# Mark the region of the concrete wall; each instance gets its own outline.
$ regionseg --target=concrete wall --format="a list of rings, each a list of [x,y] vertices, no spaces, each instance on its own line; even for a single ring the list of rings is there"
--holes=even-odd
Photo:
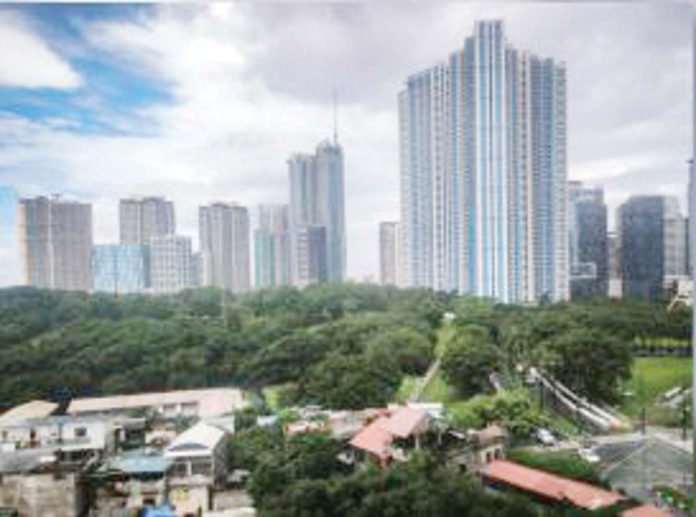
[[[17,474],[0,476],[0,506],[8,507],[16,509],[22,517],[73,517],[79,514],[82,502],[80,491],[77,484],[76,474],[68,473],[59,478],[55,478],[53,474],[29,474],[23,475]]]

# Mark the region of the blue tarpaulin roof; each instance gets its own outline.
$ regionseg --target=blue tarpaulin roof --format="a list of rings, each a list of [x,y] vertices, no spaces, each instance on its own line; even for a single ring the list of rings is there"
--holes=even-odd
[[[143,517],[175,517],[175,513],[173,511],[170,506],[166,504],[158,507],[146,507],[144,510]]]

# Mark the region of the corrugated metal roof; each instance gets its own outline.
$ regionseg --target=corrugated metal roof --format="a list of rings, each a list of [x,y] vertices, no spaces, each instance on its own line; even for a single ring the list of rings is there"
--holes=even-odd
[[[622,495],[604,489],[528,467],[504,460],[495,460],[484,467],[482,471],[483,476],[489,480],[502,482],[508,485],[543,497],[561,502],[568,501],[578,507],[593,510],[609,506],[626,499]]]
[[[49,416],[58,408],[58,404],[41,400],[32,400],[32,401],[22,404],[11,409],[4,413],[0,417],[0,425],[4,425],[32,418],[43,418]]]
[[[395,436],[402,438],[406,438],[412,435],[417,429],[427,418],[427,414],[424,410],[408,407],[401,407],[396,410],[384,424],[383,428]]]
[[[622,513],[622,517],[671,517],[672,514],[666,511],[649,504],[648,504],[628,510]]]
[[[165,452],[165,457],[172,457],[192,455],[202,455],[211,454],[225,434],[221,429],[210,425],[203,422],[199,422],[175,438],[173,442],[167,448]]]

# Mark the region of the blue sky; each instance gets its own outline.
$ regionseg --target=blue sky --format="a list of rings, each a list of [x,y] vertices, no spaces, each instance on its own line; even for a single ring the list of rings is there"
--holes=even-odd
[[[397,95],[407,76],[447,58],[471,32],[477,18],[504,18],[509,41],[516,47],[566,62],[568,73],[569,178],[604,186],[611,211],[632,193],[678,194],[683,202],[691,129],[691,6],[687,3],[510,3],[407,3],[381,2],[346,4],[229,2],[206,4],[8,4],[0,8],[0,48],[14,50],[0,53],[0,184],[12,187],[20,197],[58,193],[93,203],[96,242],[107,243],[117,239],[117,205],[119,197],[150,194],[167,196],[176,203],[178,231],[196,237],[198,205],[214,201],[235,201],[250,206],[287,201],[286,160],[291,153],[309,151],[332,132],[332,90],[339,90],[339,138],[345,149],[349,277],[359,279],[377,275],[377,222],[398,218],[399,185]],[[16,283],[16,254],[16,247],[0,254],[0,285]]]

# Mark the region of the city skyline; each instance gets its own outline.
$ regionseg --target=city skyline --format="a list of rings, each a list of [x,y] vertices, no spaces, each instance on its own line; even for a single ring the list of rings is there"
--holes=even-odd
[[[397,107],[394,98],[409,73],[431,65],[462,42],[477,19],[502,18],[514,45],[567,62],[569,69],[569,178],[604,186],[611,218],[617,205],[631,194],[650,193],[657,173],[662,194],[679,194],[681,208],[685,211],[686,160],[689,155],[690,48],[690,19],[679,5],[544,6],[525,4],[517,6],[422,6],[403,13],[389,6],[289,6],[271,10],[262,6],[15,7],[0,11],[3,38],[22,43],[42,66],[38,72],[0,62],[0,131],[8,144],[0,163],[0,183],[13,187],[21,198],[60,192],[94,205],[95,243],[117,242],[117,199],[137,195],[161,195],[177,204],[177,229],[183,235],[196,235],[197,207],[219,199],[234,200],[246,206],[287,202],[285,160],[294,150],[309,149],[332,133],[332,89],[339,91],[338,135],[346,155],[346,203],[348,278],[360,280],[368,275],[378,278],[377,221],[395,219],[398,214],[398,176]],[[188,42],[175,37],[195,19],[190,39],[204,49],[196,53]],[[316,45],[316,37],[296,28],[316,25],[331,45]],[[370,55],[380,70],[359,61],[367,45],[373,45]],[[428,44],[409,46],[411,52],[397,52],[416,34]],[[268,28],[278,29],[277,35],[259,48],[260,36]],[[394,42],[381,40],[386,19],[400,31],[388,31]],[[104,66],[113,86],[107,89],[97,74],[104,76]],[[358,25],[366,35],[352,39]],[[278,66],[290,56],[294,66]],[[569,26],[583,26],[569,36]]]

